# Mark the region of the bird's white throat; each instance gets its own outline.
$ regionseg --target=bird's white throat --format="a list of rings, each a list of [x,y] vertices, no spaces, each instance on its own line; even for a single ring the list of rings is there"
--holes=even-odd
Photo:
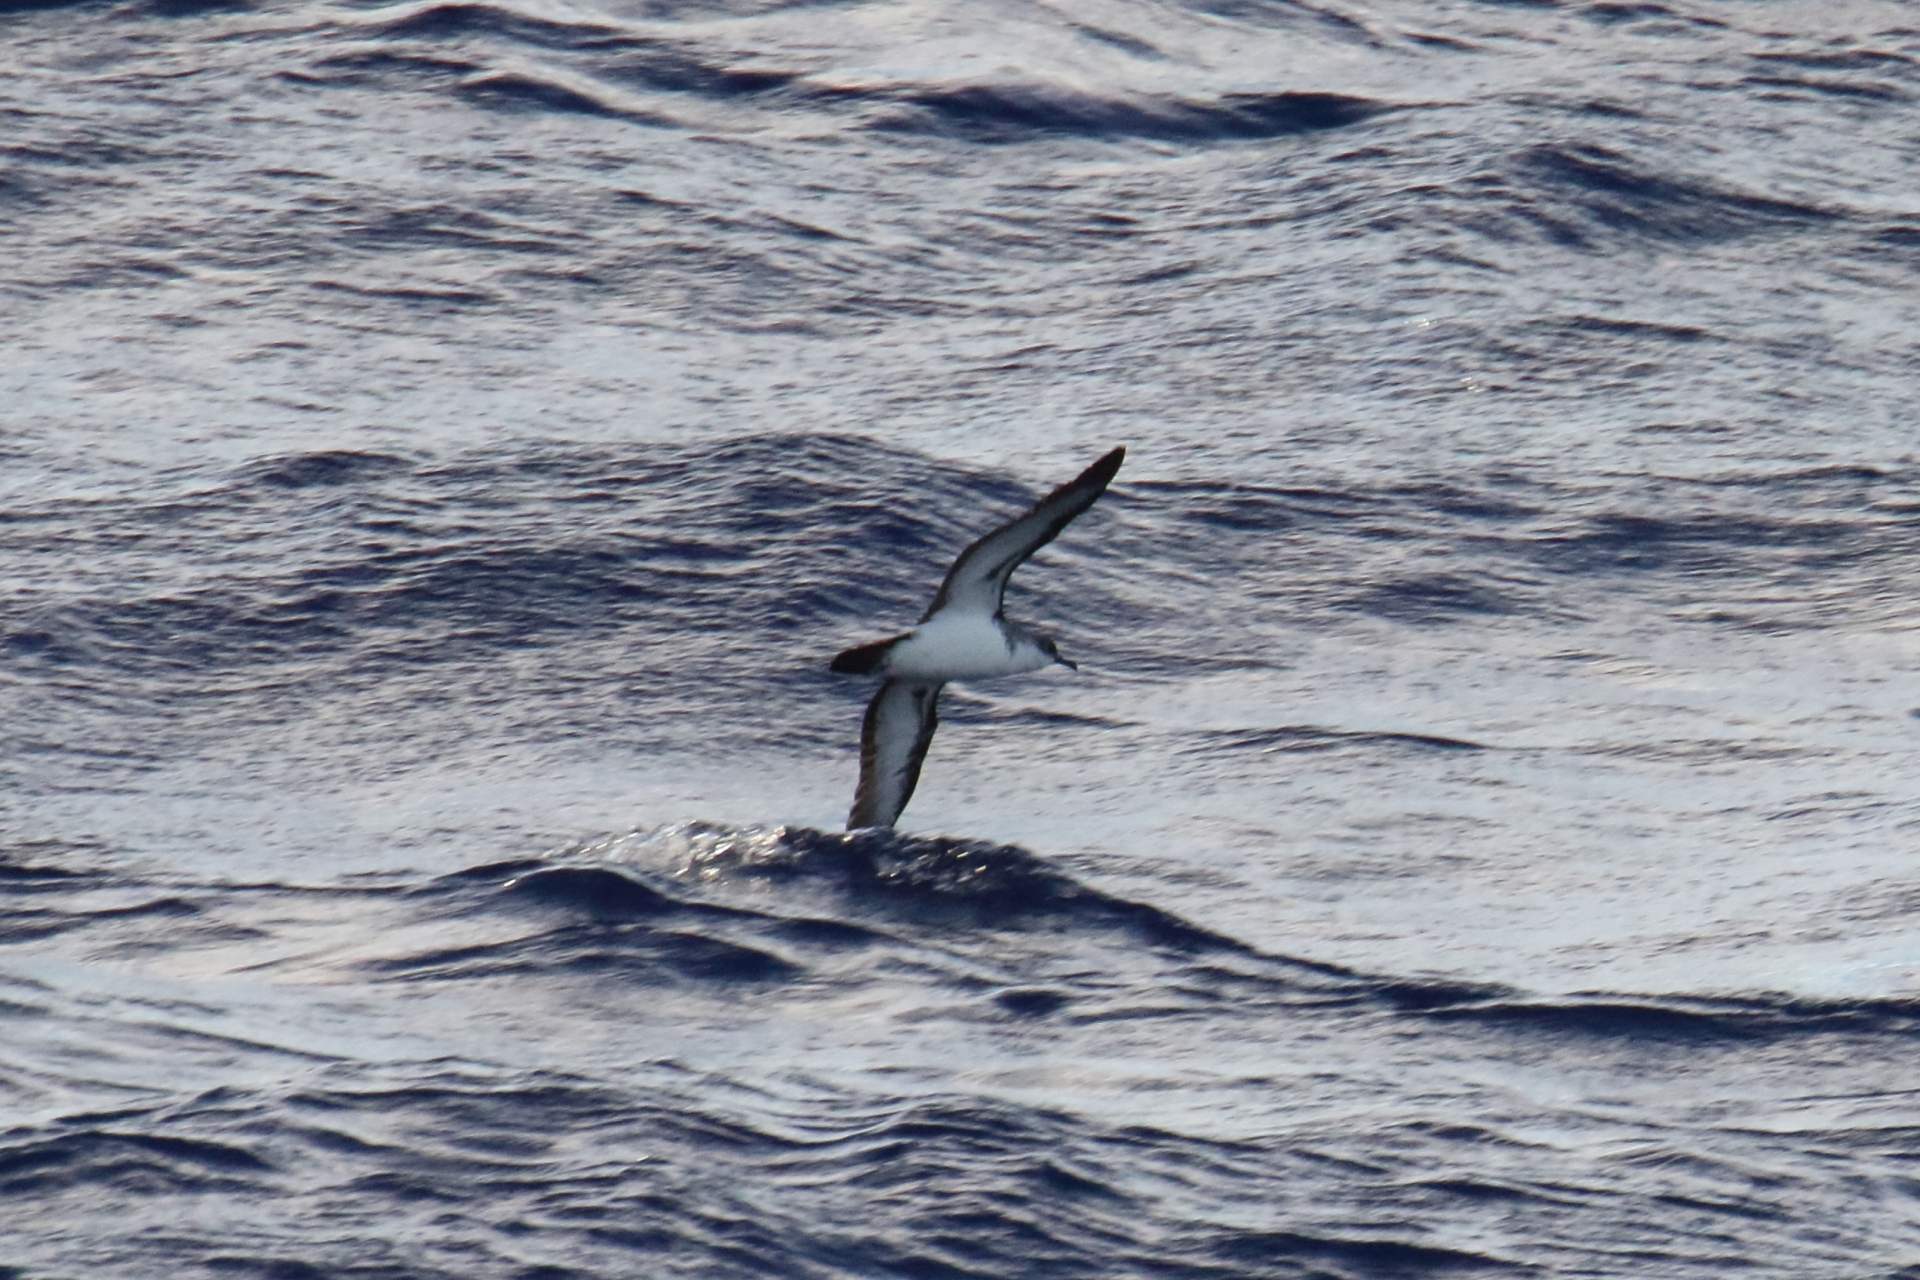
[[[994,617],[978,614],[955,616],[942,614],[929,620],[894,646],[887,655],[886,674],[891,678],[926,682],[979,679],[1035,671],[1052,663],[1054,659],[1025,634],[1004,629]]]

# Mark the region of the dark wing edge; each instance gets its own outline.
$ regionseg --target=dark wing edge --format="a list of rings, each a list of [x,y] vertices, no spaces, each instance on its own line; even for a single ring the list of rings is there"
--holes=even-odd
[[[892,828],[915,790],[922,765],[937,725],[937,702],[944,684],[885,680],[868,705],[862,728],[860,780],[847,822],[847,830],[871,827]]]
[[[1073,480],[1063,484],[1031,507],[1026,513],[972,543],[958,556],[921,621],[925,622],[952,603],[991,591],[992,614],[999,614],[1007,579],[1027,558],[1056,538],[1066,525],[1093,504],[1106,489],[1124,461],[1125,447],[1120,445],[1099,459]]]

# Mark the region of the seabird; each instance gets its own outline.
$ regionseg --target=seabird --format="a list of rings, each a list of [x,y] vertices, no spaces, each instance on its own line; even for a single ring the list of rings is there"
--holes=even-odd
[[[969,545],[957,558],[916,629],[904,634],[844,651],[831,661],[831,672],[882,675],[885,679],[869,704],[863,721],[860,777],[847,828],[892,827],[914,791],[937,721],[936,705],[945,682],[1022,673],[1057,664],[1077,670],[1077,665],[1059,654],[1055,641],[1007,620],[1001,610],[1008,577],[1037,550],[1051,541],[1104,492],[1123,462],[1125,447],[1117,447],[1018,517]]]

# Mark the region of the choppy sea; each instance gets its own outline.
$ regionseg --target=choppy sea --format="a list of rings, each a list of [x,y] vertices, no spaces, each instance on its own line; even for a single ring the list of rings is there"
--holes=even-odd
[[[1916,1280],[1920,1262],[1920,4],[1816,0],[845,0],[0,1],[0,1277],[12,1280],[606,1280],[617,1277],[1136,1280],[1486,1276]],[[831,654],[911,625],[959,548],[1117,443],[1129,458],[1110,493],[1015,577],[1009,613],[1054,634],[1080,668],[948,689],[940,732],[898,833],[843,834],[868,683],[827,674]]]

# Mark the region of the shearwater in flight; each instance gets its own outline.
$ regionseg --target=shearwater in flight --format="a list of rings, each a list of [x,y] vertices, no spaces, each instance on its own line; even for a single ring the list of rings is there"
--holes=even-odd
[[[1104,492],[1123,462],[1125,447],[1117,447],[1018,517],[969,545],[956,559],[917,628],[903,635],[843,651],[829,667],[834,673],[879,674],[885,678],[866,710],[862,733],[860,777],[847,828],[892,827],[914,791],[937,722],[936,705],[945,682],[1029,672],[1055,663],[1077,669],[1077,665],[1059,655],[1055,642],[1006,619],[1002,612],[1005,587],[1014,570],[1050,541]]]

